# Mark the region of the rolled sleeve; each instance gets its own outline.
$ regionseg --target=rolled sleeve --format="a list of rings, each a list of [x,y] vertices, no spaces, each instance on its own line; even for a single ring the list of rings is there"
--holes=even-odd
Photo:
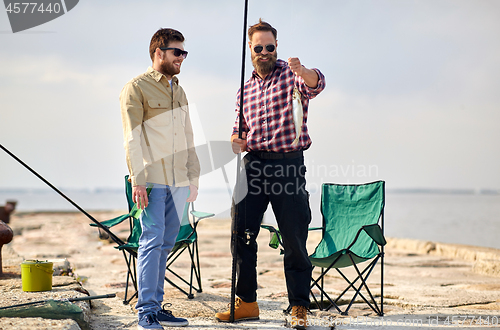
[[[235,110],[236,114],[236,118],[234,126],[233,125],[232,135],[237,135],[239,134],[239,130],[240,104],[240,89],[237,94],[236,101],[236,106]],[[243,132],[248,132],[249,131],[244,115],[242,119],[243,120],[242,124],[242,128]]]
[[[295,77],[299,80],[298,81],[299,90],[303,96],[309,99],[313,99],[315,97],[324,90],[326,86],[326,82],[325,77],[318,68],[314,68],[310,70],[312,70],[316,72],[318,76],[318,83],[316,87],[312,88],[306,85],[303,78],[301,77]]]

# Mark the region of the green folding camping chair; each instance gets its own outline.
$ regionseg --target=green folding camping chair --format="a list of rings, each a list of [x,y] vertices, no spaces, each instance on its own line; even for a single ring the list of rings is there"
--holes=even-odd
[[[356,185],[322,184],[321,210],[323,218],[323,237],[310,258],[314,267],[321,267],[321,275],[312,281],[311,288],[316,287],[321,291],[321,302],[318,302],[314,294],[312,296],[316,304],[322,309],[324,305],[323,296],[327,298],[329,304],[326,309],[334,307],[342,314],[346,315],[358,296],[379,316],[383,316],[383,264],[385,239],[383,235],[385,195],[385,182],[379,181],[371,183]],[[335,300],[331,299],[324,286],[324,278],[331,269],[335,269],[349,285]],[[367,284],[367,280],[379,260],[381,261],[380,296],[380,308]],[[339,301],[351,288],[354,292],[347,307],[342,311],[338,305]],[[356,274],[354,280],[350,280],[340,269],[353,266]],[[357,264],[370,261],[361,272]],[[368,297],[363,294],[363,288]],[[382,228],[378,223],[380,219]]]
[[[358,296],[379,316],[383,316],[383,264],[385,239],[383,234],[385,195],[384,184],[383,180],[371,183],[356,185],[347,185],[326,183],[322,185],[321,210],[323,220],[322,237],[313,254],[309,256],[313,267],[321,269],[319,277],[311,279],[311,295],[316,306],[322,310],[328,310],[333,306],[341,315],[346,315]],[[334,268],[348,284],[347,288],[335,299],[330,298],[324,284],[325,275]],[[380,308],[367,284],[367,280],[380,259],[381,273]],[[268,225],[260,226],[271,231],[270,247],[276,248],[282,245],[279,231]],[[342,311],[339,305],[342,299],[350,289],[354,293],[348,300],[348,306]],[[354,280],[349,279],[340,268],[352,267],[355,271]],[[313,288],[319,289],[321,298],[319,302],[313,292]],[[357,264],[370,261],[361,272]],[[378,223],[380,219],[382,228]]]
[[[180,229],[175,244],[168,257],[165,280],[183,293],[190,299],[194,298],[193,291],[202,292],[200,264],[198,250],[198,238],[196,229],[200,220],[214,216],[213,213],[200,212],[194,210],[194,203],[186,203]],[[132,199],[132,188],[127,175],[125,178],[125,184],[127,200],[129,208],[129,213],[100,223],[109,228],[111,228],[128,219],[129,221],[130,234],[125,243],[116,247],[118,249],[122,251],[128,268],[125,291],[124,304],[128,304],[133,298],[137,296],[137,280],[136,263],[138,244],[140,236],[142,232],[139,218],[142,210],[137,208]],[[190,276],[188,281],[172,269],[175,262],[187,249],[190,260]],[[129,282],[131,282],[135,290],[133,294],[129,297]],[[152,188],[147,187],[148,196]],[[181,285],[187,285],[187,289],[182,288]],[[174,276],[169,279],[169,275]],[[90,226],[96,226],[94,223]]]

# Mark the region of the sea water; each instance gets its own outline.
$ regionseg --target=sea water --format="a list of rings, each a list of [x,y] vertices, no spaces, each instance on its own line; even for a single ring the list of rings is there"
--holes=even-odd
[[[454,243],[496,248],[500,249],[500,195],[496,194],[453,193],[393,192],[386,192],[385,223],[385,233],[387,237],[409,238],[447,243]],[[18,200],[16,211],[78,211],[69,202],[53,191],[42,189],[38,190],[0,190],[0,206],[7,200]],[[127,205],[123,189],[101,189],[99,190],[62,190],[66,195],[77,204],[88,212],[99,210],[126,210]],[[231,197],[229,191],[224,189],[200,190],[198,199],[195,204],[196,210],[215,213],[217,219],[228,219],[231,202]],[[319,192],[312,191],[310,201],[313,218],[311,226],[320,226],[322,221],[319,208],[320,196]],[[270,206],[264,218],[264,223],[275,224],[275,220]]]

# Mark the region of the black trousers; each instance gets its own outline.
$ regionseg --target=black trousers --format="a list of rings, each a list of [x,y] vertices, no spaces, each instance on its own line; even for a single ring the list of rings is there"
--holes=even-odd
[[[270,202],[284,243],[284,269],[290,306],[309,306],[309,292],[312,269],[306,248],[306,242],[308,235],[308,227],[311,221],[311,213],[309,205],[309,194],[305,188],[305,174],[306,170],[302,153],[298,158],[268,159],[263,159],[250,152],[243,159],[245,171],[240,176],[240,190],[235,192],[238,209],[236,214],[234,198],[232,209],[233,223],[236,227],[238,235],[237,244],[237,274],[236,295],[246,302],[255,302],[257,297],[257,244],[256,239],[259,233],[262,218]]]

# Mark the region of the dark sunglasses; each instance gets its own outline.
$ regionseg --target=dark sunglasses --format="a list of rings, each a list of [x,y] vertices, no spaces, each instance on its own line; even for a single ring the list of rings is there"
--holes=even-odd
[[[181,56],[185,59],[187,58],[188,52],[180,49],[179,48],[163,47],[158,48],[163,51],[168,50],[174,50],[174,56],[178,57]]]
[[[265,47],[268,52],[270,53],[274,52],[276,47],[272,44],[265,45]],[[264,46],[260,45],[258,45],[253,48],[253,49],[255,53],[261,53],[263,51],[264,47]]]

